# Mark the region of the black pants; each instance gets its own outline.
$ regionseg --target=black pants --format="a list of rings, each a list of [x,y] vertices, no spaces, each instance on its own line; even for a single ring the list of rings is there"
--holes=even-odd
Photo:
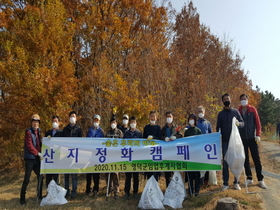
[[[46,186],[48,189],[48,186],[52,179],[56,182],[57,185],[58,183],[57,184],[58,180],[58,174],[46,174]]]
[[[148,179],[153,175],[155,176],[153,177],[157,180],[155,181],[158,181],[161,174],[161,172],[145,172],[144,174],[147,178]]]
[[[170,182],[172,176],[172,172],[164,172],[165,174],[166,188],[167,188]]]
[[[134,194],[138,193],[139,181],[139,172],[128,172],[124,174],[126,175],[125,185],[125,190],[124,188],[125,193],[129,195],[130,193],[131,183],[131,179],[133,175],[133,192]]]
[[[195,194],[198,194],[200,189],[200,172],[198,171],[193,171],[189,172],[186,172],[186,176],[188,179],[189,192],[192,196],[195,192]],[[195,182],[193,185],[193,181]]]
[[[255,140],[256,139],[248,139],[246,140],[242,140],[244,148],[245,154],[245,161],[244,163],[245,171],[247,178],[248,179],[252,180],[252,174],[250,165],[249,161],[249,157],[248,152],[250,148],[251,155],[254,163],[258,181],[262,181],[263,179],[262,171],[262,167],[259,154],[258,145]]]
[[[37,196],[38,198],[42,198],[42,186],[43,180],[41,180],[40,187],[39,186],[40,174],[40,160],[38,159],[30,160],[25,160],[25,172],[24,181],[23,181],[20,195],[20,199],[21,201],[25,201],[25,198],[26,190],[30,180],[31,173],[33,170],[35,174],[36,174],[38,182],[37,184]],[[39,188],[39,190],[38,189]]]
[[[93,176],[94,188],[93,186],[93,191],[97,191],[98,193],[99,189],[100,173],[88,173],[90,174],[86,174],[86,193],[90,193],[91,191],[91,180]]]

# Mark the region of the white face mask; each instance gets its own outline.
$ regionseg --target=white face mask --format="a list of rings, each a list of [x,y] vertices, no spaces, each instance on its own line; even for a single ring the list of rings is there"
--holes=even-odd
[[[204,116],[204,114],[203,113],[199,113],[198,116],[199,118],[203,118]]]
[[[99,125],[99,123],[94,122],[94,127],[96,127],[96,129]]]
[[[166,117],[166,122],[169,124],[171,124],[173,120],[173,118],[169,117],[167,119]]]
[[[52,125],[53,128],[56,129],[58,128],[58,123],[57,122],[53,122]]]
[[[242,100],[240,101],[241,105],[241,106],[245,106],[248,105],[248,100]]]
[[[75,124],[76,122],[76,118],[74,117],[70,117],[70,122],[71,124]]]
[[[191,126],[194,125],[194,120],[189,120],[189,123]]]
[[[123,125],[128,125],[128,120],[127,119],[123,119]]]
[[[114,123],[112,123],[111,126],[112,129],[115,129],[116,128],[116,124]]]
[[[156,122],[157,121],[154,121],[150,120],[150,123],[154,125]]]
[[[130,124],[130,127],[134,129],[136,128],[136,124],[135,123],[131,123],[133,124]]]

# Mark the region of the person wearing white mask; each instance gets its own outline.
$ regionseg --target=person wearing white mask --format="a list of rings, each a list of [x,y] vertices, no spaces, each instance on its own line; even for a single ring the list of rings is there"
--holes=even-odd
[[[240,95],[240,102],[241,106],[239,107],[239,111],[241,115],[244,120],[245,124],[243,128],[239,128],[240,135],[243,143],[245,154],[245,161],[244,163],[245,171],[247,178],[246,183],[248,184],[252,184],[253,182],[251,168],[249,160],[249,154],[248,150],[250,149],[250,151],[255,167],[257,177],[259,186],[264,189],[268,188],[267,187],[264,182],[263,180],[264,176],[262,174],[262,167],[260,159],[258,147],[258,143],[260,142],[261,128],[261,124],[258,113],[255,107],[248,104],[248,95],[244,94]]]
[[[128,127],[129,121],[129,116],[126,114],[124,114],[122,118],[122,125],[118,124],[117,126],[119,130],[120,129],[123,133],[124,134],[128,129],[129,131],[129,125]]]
[[[139,172],[127,172],[125,173],[126,177],[125,182],[125,187],[124,189],[125,193],[124,197],[125,199],[129,199],[130,195],[131,183],[132,175],[133,177],[133,197],[135,198],[139,197],[137,196],[139,184]],[[136,128],[137,124],[137,120],[135,116],[133,116],[129,118],[129,120],[130,128],[124,134],[124,138],[128,139],[135,138],[137,139],[142,138],[142,133]]]
[[[75,111],[71,111],[69,114],[69,124],[65,127],[64,127],[62,135],[64,137],[82,137],[82,130],[79,125],[76,124],[76,117],[77,115]],[[77,189],[78,175],[76,174],[71,174],[72,180],[72,190],[70,195],[69,180],[70,174],[65,174],[64,176],[64,180],[65,188],[67,191],[66,196],[71,196],[71,199],[74,199],[76,196]]]
[[[149,115],[149,117],[150,123],[148,124],[144,127],[143,138],[147,138],[147,140],[157,139],[160,140],[161,129],[159,125],[156,124],[157,119],[157,115],[156,111],[151,111]],[[154,176],[154,178],[158,181],[160,174],[160,172],[145,172],[145,176],[146,176],[148,180],[153,174]]]
[[[174,124],[173,119],[173,115],[171,111],[165,112],[166,122],[165,126],[162,127],[161,132],[161,140],[163,140],[167,142],[172,141],[173,141],[178,138],[182,138],[182,136],[179,131],[177,131],[175,130],[179,127],[178,126]],[[166,187],[167,188],[170,182],[172,174],[172,172],[163,172],[165,173]]]
[[[89,193],[93,192],[93,197],[96,198],[98,194],[99,190],[100,173],[87,173],[86,176],[86,194],[91,194]],[[97,113],[93,118],[93,126],[89,128],[88,132],[86,136],[86,137],[91,138],[101,138],[105,136],[104,131],[100,126],[100,122],[101,118]],[[91,181],[93,177],[94,186],[91,192]]]
[[[119,198],[119,179],[118,172],[112,172],[114,173],[110,173],[110,180],[109,187],[110,191],[108,192],[113,192],[114,194],[114,198],[117,199]],[[110,121],[110,127],[111,127],[109,131],[107,132],[106,137],[111,138],[123,138],[123,134],[121,130],[117,128],[117,121],[115,117],[112,117]],[[108,179],[108,173],[106,173],[106,179]]]
[[[45,134],[45,137],[50,137],[48,138],[55,137],[61,137],[62,135],[62,131],[63,130],[59,129],[60,123],[60,117],[56,115],[52,117],[52,129],[48,130]],[[58,184],[57,182],[58,180],[58,174],[46,174],[46,186],[48,189],[48,186],[52,179]]]
[[[199,193],[200,187],[200,171],[194,171],[190,172],[187,172],[185,177],[189,179],[187,180],[189,185],[188,193],[191,195],[195,195],[196,197]],[[198,135],[202,134],[201,130],[196,126],[197,122],[197,118],[195,114],[190,114],[188,118],[188,121],[190,126],[186,131],[185,129],[184,137],[195,136],[193,135]],[[194,181],[194,186],[193,184]]]

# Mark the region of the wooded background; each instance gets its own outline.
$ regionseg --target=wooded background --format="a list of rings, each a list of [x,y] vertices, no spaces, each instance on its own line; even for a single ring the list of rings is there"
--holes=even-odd
[[[77,111],[79,122],[85,135],[92,122],[92,117],[96,114],[101,115],[101,126],[107,131],[113,108],[117,110],[117,115],[120,120],[123,114],[134,115],[138,118],[138,128],[142,129],[148,122],[148,115],[151,110],[157,110],[160,116],[159,123],[162,127],[165,122],[164,112],[173,111],[176,124],[183,125],[188,114],[194,113],[197,106],[202,105],[206,108],[206,117],[215,128],[217,113],[222,110],[221,96],[225,93],[231,94],[233,108],[238,108],[240,94],[245,93],[249,95],[249,103],[258,107],[264,97],[269,107],[273,104],[272,114],[275,119],[265,122],[266,125],[275,123],[280,116],[275,114],[275,110],[279,111],[279,101],[269,92],[260,92],[260,89],[253,90],[251,81],[242,67],[243,58],[235,51],[233,43],[222,40],[212,34],[210,28],[200,23],[199,16],[192,2],[184,6],[178,14],[167,1],[161,2],[150,0],[41,0],[27,0],[23,1],[9,0],[2,0],[0,4],[0,130],[1,158],[0,165],[8,168],[17,166],[20,168],[23,157],[23,146],[24,132],[30,125],[30,118],[33,113],[38,113],[41,118],[40,126],[43,132],[51,128],[51,116],[60,115],[64,127],[69,122],[68,113],[72,110]],[[263,107],[262,114],[266,117],[267,109]]]

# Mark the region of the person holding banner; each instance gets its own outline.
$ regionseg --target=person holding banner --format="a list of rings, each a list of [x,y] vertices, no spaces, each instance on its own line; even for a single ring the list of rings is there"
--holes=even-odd
[[[200,171],[189,171],[191,172],[186,172],[186,176],[189,184],[189,191],[190,195],[193,195],[198,196],[200,189]],[[195,114],[190,114],[188,118],[188,121],[190,126],[186,131],[185,129],[184,137],[195,136],[193,135],[198,135],[202,134],[201,130],[196,126],[197,124],[197,118]],[[193,186],[193,182],[195,182],[194,184]]]
[[[164,127],[162,127],[161,131],[161,135],[160,139],[163,140],[167,141],[165,142],[174,141],[175,139],[182,138],[182,136],[179,131],[177,131],[175,130],[179,127],[173,123],[173,115],[171,111],[169,111],[165,113],[166,121],[166,123]],[[172,172],[163,172],[165,173],[166,187],[167,188],[170,182],[172,174]]]
[[[69,114],[69,119],[70,123],[65,127],[64,127],[62,135],[64,137],[82,137],[82,129],[76,123],[76,115],[77,115],[75,111],[71,111]],[[72,185],[71,198],[74,199],[76,195],[77,188],[78,176],[77,174],[71,174],[72,180]],[[70,196],[69,181],[70,174],[65,174],[64,176],[64,180],[65,188],[67,191],[67,192],[66,196]]]
[[[90,127],[86,136],[86,137],[93,138],[100,138],[104,137],[104,130],[99,126],[101,118],[97,113],[93,118],[93,127]],[[91,190],[91,180],[93,176],[94,186],[92,191],[93,193],[93,197],[96,197],[99,191],[99,185],[100,177],[100,173],[90,173],[86,174],[86,194],[90,194]]]
[[[231,100],[229,94],[225,93],[222,97],[222,101],[224,105],[224,109],[218,113],[216,130],[217,132],[221,131],[222,139],[222,143],[223,163],[223,184],[222,191],[226,190],[230,187],[228,186],[229,174],[228,165],[227,163],[224,159],[224,157],[228,149],[229,142],[230,136],[232,129],[232,121],[234,117],[237,119],[235,124],[239,127],[239,128],[244,126],[244,122],[238,110],[233,108],[230,106],[231,102]],[[238,182],[237,181],[235,177],[234,180],[234,185],[235,189],[240,190],[242,190],[241,189]]]
[[[139,172],[126,172],[125,174],[126,176],[124,192],[125,191],[124,199],[129,199],[130,195],[131,181],[132,175],[133,177],[133,197],[136,198],[137,198],[138,189],[139,185]],[[124,138],[128,139],[135,138],[142,138],[142,133],[137,129],[136,128],[137,124],[137,120],[135,116],[131,116],[129,120],[130,127],[131,128],[124,133]]]
[[[143,138],[147,138],[147,140],[158,139],[160,139],[161,131],[161,129],[159,125],[156,125],[157,115],[156,111],[151,111],[149,115],[150,123],[151,124],[148,124],[144,127]],[[160,176],[160,172],[145,172],[145,177],[146,175],[148,180],[153,174],[155,178],[158,182],[158,180]]]
[[[43,156],[41,152],[41,146],[42,146],[40,130],[39,126],[40,124],[40,118],[38,114],[33,114],[31,120],[31,126],[30,128],[26,130],[25,134],[24,145],[24,150],[25,170],[25,174],[24,179],[22,185],[20,196],[20,204],[25,206],[26,202],[25,198],[26,192],[26,190],[30,180],[31,173],[33,170],[37,177],[38,182],[37,190],[38,188],[37,194],[37,198],[41,199],[42,197],[42,182],[38,181],[40,180],[40,159],[44,157]]]
[[[118,172],[112,172],[114,173],[110,173],[110,177],[108,173],[106,174],[107,178],[107,179],[111,179],[108,181],[109,185],[108,187],[107,185],[107,189],[109,186],[110,190],[109,192],[114,192],[114,198],[117,199],[119,198],[119,179]],[[106,137],[113,138],[123,138],[123,134],[121,130],[117,128],[117,121],[115,117],[112,117],[110,121],[110,123],[111,129],[107,132]]]
[[[244,127],[239,129],[240,135],[243,143],[245,155],[245,164],[244,162],[245,171],[247,178],[246,183],[247,181],[247,185],[253,183],[252,174],[250,165],[249,160],[249,155],[248,151],[250,148],[250,151],[252,158],[254,162],[256,172],[260,188],[266,189],[267,187],[263,180],[264,176],[262,174],[262,167],[260,159],[258,147],[258,143],[260,142],[261,128],[261,124],[258,113],[255,107],[252,106],[248,104],[248,95],[244,94],[243,94],[241,95],[240,96],[240,100],[241,106],[239,107],[239,111],[243,118],[245,122],[245,123]]]
[[[117,127],[119,129],[123,132],[123,134],[128,130],[129,130],[128,124],[129,122],[128,118],[129,120],[129,116],[126,114],[124,114],[122,120],[122,125],[118,124]]]
[[[58,116],[53,116],[52,119],[52,129],[48,130],[45,134],[45,137],[61,137],[62,135],[62,130],[59,129],[60,121],[60,117]],[[46,174],[46,186],[48,189],[48,186],[52,179],[58,184],[57,181],[58,183],[58,174]]]

